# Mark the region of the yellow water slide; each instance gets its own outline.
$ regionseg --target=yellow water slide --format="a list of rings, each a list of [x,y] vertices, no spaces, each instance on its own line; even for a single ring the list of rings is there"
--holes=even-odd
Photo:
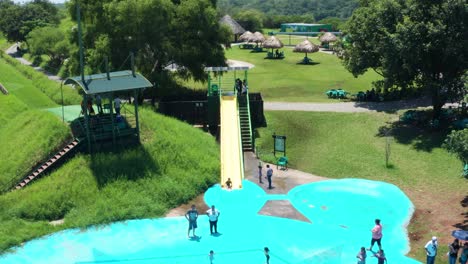
[[[221,123],[221,184],[223,188],[227,188],[226,181],[231,180],[232,184],[232,189],[238,189],[242,188],[242,181],[244,177],[243,154],[242,147],[238,109],[237,96],[233,95],[222,95],[220,101]]]

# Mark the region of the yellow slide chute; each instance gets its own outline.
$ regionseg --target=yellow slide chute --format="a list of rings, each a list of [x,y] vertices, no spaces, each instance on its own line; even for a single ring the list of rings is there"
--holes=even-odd
[[[240,124],[237,99],[237,95],[222,95],[220,99],[221,127],[221,184],[223,188],[227,188],[226,183],[229,177],[232,183],[232,189],[238,189],[242,188],[242,181],[244,177],[243,154],[241,138]]]

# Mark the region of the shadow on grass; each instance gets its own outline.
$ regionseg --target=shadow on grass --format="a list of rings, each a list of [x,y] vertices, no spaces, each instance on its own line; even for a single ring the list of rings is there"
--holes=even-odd
[[[312,66],[320,64],[319,62],[315,62],[313,61],[308,63],[304,63],[301,61],[295,64],[297,64],[297,65]]]
[[[439,148],[443,146],[444,141],[451,130],[447,123],[442,123],[436,128],[430,126],[426,119],[425,123],[419,123],[415,122],[409,123],[401,121],[389,122],[386,125],[379,128],[376,136],[381,137],[391,136],[399,143],[413,146],[417,150],[431,152],[435,148]],[[428,111],[425,113],[429,116],[431,113]]]
[[[460,223],[458,223],[454,225],[453,226],[462,230],[468,230],[468,212],[465,212],[461,214],[464,216],[464,220]],[[468,206],[468,195],[464,197],[464,199],[459,203],[463,206],[461,207],[467,208]]]
[[[160,167],[143,145],[134,145],[127,147],[121,147],[113,151],[103,151],[92,156],[91,161],[91,169],[95,178],[96,178],[99,188],[103,187],[107,184],[119,179],[134,181],[147,176],[149,171],[153,175],[155,174],[160,175]]]
[[[414,99],[397,101],[375,102],[369,102],[365,101],[359,102],[355,102],[355,107],[359,108],[363,108],[380,112],[391,113],[395,113],[399,110],[408,109],[412,109],[420,107],[430,107],[431,103],[430,99],[426,97]]]

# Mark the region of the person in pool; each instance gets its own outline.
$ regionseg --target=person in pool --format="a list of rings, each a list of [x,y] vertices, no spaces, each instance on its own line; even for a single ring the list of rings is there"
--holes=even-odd
[[[377,263],[380,264],[385,264],[387,263],[387,259],[386,258],[383,250],[381,249],[380,248],[378,252],[373,252],[375,251],[369,250],[373,253],[373,257],[376,257],[378,261]]]
[[[366,259],[367,255],[366,252],[365,247],[361,247],[361,248],[356,257],[358,259],[357,264],[364,264],[366,263]]]
[[[270,255],[269,254],[269,249],[268,247],[264,247],[264,252],[266,259],[266,264],[269,264]]]
[[[197,227],[197,224],[198,212],[195,205],[192,205],[190,210],[185,214],[186,219],[189,221],[188,233],[187,234],[188,238],[190,238],[190,230],[193,230],[193,237],[196,237],[195,231]]]

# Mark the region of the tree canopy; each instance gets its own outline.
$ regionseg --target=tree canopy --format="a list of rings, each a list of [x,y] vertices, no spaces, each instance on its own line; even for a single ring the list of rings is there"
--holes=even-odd
[[[58,25],[59,19],[58,9],[51,3],[47,0],[36,0],[23,4],[16,4],[9,0],[0,0],[0,31],[4,33],[5,37],[10,41],[16,42],[25,41],[28,34],[35,28],[47,26]]]
[[[223,15],[227,13],[235,14],[244,10],[255,9],[264,13],[269,16],[274,15],[309,15],[316,18],[318,20],[329,17],[337,17],[343,19],[345,19],[349,17],[357,6],[357,0],[297,0],[293,1],[287,0],[277,0],[273,1],[257,0],[218,0],[218,9]],[[290,21],[294,23],[299,21]]]
[[[69,57],[69,44],[68,40],[63,32],[59,28],[53,27],[41,27],[33,30],[29,33],[27,37],[29,48],[29,52],[34,56],[40,56],[44,53],[50,57],[51,63],[53,66],[57,66],[61,65],[64,60]]]
[[[225,65],[224,51],[222,46],[230,36],[228,32],[219,25],[216,11],[213,1],[207,0],[144,0],[140,1],[128,0],[106,0],[102,1],[80,1],[84,31],[84,44],[86,52],[86,64],[95,72],[99,70],[106,55],[110,58],[111,69],[116,70],[120,69],[127,60],[130,51],[136,55],[136,65],[139,71],[152,81],[160,81],[168,78],[162,76],[164,67],[172,62],[184,67],[180,73],[184,78],[192,77],[196,80],[203,80],[207,77],[204,71],[204,66],[218,66]],[[76,19],[76,6],[77,0],[73,0],[69,6],[72,17]],[[77,74],[77,66],[73,71]]]
[[[405,89],[417,87],[426,91],[431,96],[434,109],[434,117],[438,117],[441,107],[449,100],[459,100],[466,91],[463,79],[468,65],[468,10],[468,6],[464,0],[437,0],[433,1],[419,0],[360,0],[361,7],[355,10],[346,26],[345,33],[349,35],[352,45],[346,45],[344,50],[343,61],[346,68],[356,76],[364,73],[369,69],[373,69],[385,78],[379,85],[384,89],[397,88]]]

